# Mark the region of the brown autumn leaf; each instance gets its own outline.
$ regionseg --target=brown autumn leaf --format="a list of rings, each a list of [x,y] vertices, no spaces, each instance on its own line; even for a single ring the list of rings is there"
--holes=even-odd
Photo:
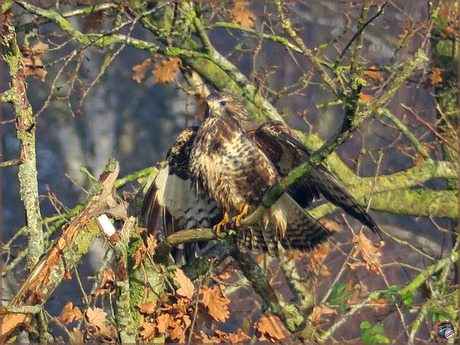
[[[150,301],[150,302],[143,304],[139,304],[138,307],[141,313],[148,315],[154,313],[157,308],[157,303],[153,301]]]
[[[310,262],[310,266],[315,269],[319,266],[318,265],[330,251],[330,247],[328,242],[326,242],[315,247],[311,253]]]
[[[286,337],[287,331],[284,325],[282,324],[277,316],[270,314],[264,314],[260,319],[260,321],[255,323],[254,326],[257,329],[261,336],[273,342],[278,342]]]
[[[106,267],[102,272],[100,284],[100,287],[105,288],[110,288],[114,286],[115,284],[115,274],[112,268],[110,267]]]
[[[155,324],[150,322],[144,322],[141,327],[143,328],[140,332],[142,339],[147,341],[152,339],[155,338],[156,333],[155,330]]]
[[[157,240],[155,236],[151,234],[149,234],[146,240],[147,246],[147,253],[151,254],[149,255],[154,255],[155,253],[155,249],[157,245]]]
[[[171,319],[171,315],[167,313],[165,313],[158,315],[158,317],[156,319],[158,332],[161,333],[166,333],[170,325]]]
[[[253,13],[248,10],[247,7],[248,3],[246,2],[240,1],[238,2],[234,2],[234,6],[230,11],[229,17],[232,18],[232,22],[236,23],[240,23],[243,27],[251,28],[255,25],[253,21],[256,17]]]
[[[349,305],[354,305],[358,304],[365,298],[369,295],[368,287],[358,280],[352,281],[354,280],[349,280],[347,286],[344,291],[352,291],[353,293],[349,296],[347,297],[346,302]]]
[[[77,306],[74,306],[73,302],[69,301],[63,308],[61,313],[59,317],[59,320],[67,324],[76,321],[81,319],[85,316],[83,314]]]
[[[203,299],[201,301],[208,309],[211,316],[217,321],[224,322],[229,316],[228,303],[229,305],[230,301],[222,292],[220,288],[216,285],[211,289],[205,286],[201,287],[199,293],[203,295]]]
[[[426,80],[424,84],[424,87],[427,88],[433,87],[443,81],[442,74],[442,70],[439,68],[433,67],[431,70],[431,74],[430,76],[426,78]]]
[[[239,328],[237,331],[237,333],[228,333],[228,340],[230,340],[232,344],[237,344],[251,339],[251,337],[246,334]]]
[[[399,41],[398,39],[398,44],[402,44],[406,38],[410,36],[410,35],[413,31],[413,27],[414,25],[411,20],[406,20],[405,23],[405,28],[403,33],[399,35],[398,34]]]
[[[335,310],[327,306],[323,304],[314,307],[312,313],[307,318],[311,321],[316,325],[318,325],[323,319],[324,321],[324,316],[322,315],[329,314],[337,314],[336,310]]]
[[[225,332],[221,331],[217,329],[215,331],[215,337],[216,337],[224,341],[228,340],[228,334]]]
[[[152,72],[155,76],[157,82],[162,83],[167,83],[173,81],[179,69],[181,61],[180,58],[170,58],[155,64],[155,68]]]
[[[369,102],[373,97],[372,95],[366,94],[365,94],[361,92],[360,95],[360,99],[365,102]]]
[[[218,337],[212,336],[210,336],[203,331],[204,330],[199,330],[199,333],[194,333],[194,337],[195,341],[192,343],[205,344],[217,344],[221,342],[221,341]]]
[[[330,246],[328,242],[326,242],[315,247],[312,252],[310,258],[310,267],[314,269],[318,269],[318,265],[320,265],[320,274],[323,276],[328,276],[331,274],[327,267],[324,263],[322,263],[323,259],[329,254],[330,250]]]
[[[356,259],[361,254],[363,261],[358,261],[355,263],[348,263],[349,267],[353,269],[362,266],[369,270],[375,272],[373,273],[379,274],[379,269],[381,265],[380,259],[381,253],[377,250],[385,244],[382,240],[379,244],[372,243],[362,232],[357,235],[353,235],[353,242],[354,246],[353,250],[352,257]]]
[[[145,77],[146,72],[150,67],[152,60],[153,59],[149,58],[145,60],[144,60],[141,64],[133,66],[132,69],[135,72],[132,78],[133,79],[138,83],[142,83],[141,82]]]
[[[184,273],[181,269],[176,269],[175,272],[175,279],[179,284],[180,287],[176,290],[177,295],[185,297],[189,299],[190,300],[192,300],[195,290],[194,284],[192,282]]]
[[[375,66],[372,66],[368,69],[367,69],[365,73],[369,78],[379,82],[383,82],[385,79],[382,74],[382,72],[378,71],[377,70]]]
[[[86,311],[85,315],[88,322],[89,323],[99,328],[100,329],[104,329],[106,328],[105,324],[107,313],[102,309],[97,307],[93,308],[89,307]]]
[[[171,321],[170,325],[172,329],[170,333],[171,337],[171,339],[178,339],[180,343],[186,342],[185,341],[185,330],[181,321],[181,320],[176,318]]]
[[[425,160],[425,158],[419,153],[418,152],[414,160],[414,165],[416,166],[420,166]]]
[[[386,310],[387,304],[387,300],[386,300],[383,298],[377,298],[379,299],[374,299],[369,302],[371,308],[375,310],[377,312],[383,312]]]
[[[133,259],[134,257],[134,264],[133,269],[136,269],[141,263],[145,256],[145,254],[147,250],[144,244],[143,244],[138,247],[138,248],[132,255]]]
[[[44,83],[47,72],[44,68],[42,58],[42,54],[49,49],[49,45],[41,42],[39,42],[31,47],[23,46],[24,53],[24,57],[22,59],[25,66],[24,69],[24,76],[32,76],[38,78]]]

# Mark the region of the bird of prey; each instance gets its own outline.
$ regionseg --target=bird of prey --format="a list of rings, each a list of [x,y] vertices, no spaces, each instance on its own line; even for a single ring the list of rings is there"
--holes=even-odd
[[[322,196],[368,227],[373,231],[380,234],[378,226],[345,188],[324,166],[320,165],[303,176],[267,210],[259,222],[251,226],[241,226],[242,218],[255,210],[270,187],[309,157],[309,153],[292,130],[285,123],[277,121],[258,124],[251,120],[242,102],[230,93],[216,92],[206,97],[207,107],[204,121],[200,127],[190,127],[183,131],[168,152],[166,163],[157,176],[144,201],[144,211],[149,214],[149,227],[155,227],[159,214],[163,215],[166,235],[178,230],[212,226],[219,233],[229,222],[237,227],[241,245],[259,247],[274,255],[278,253],[278,243],[286,248],[309,250],[326,239],[331,233],[305,210],[314,200]]]

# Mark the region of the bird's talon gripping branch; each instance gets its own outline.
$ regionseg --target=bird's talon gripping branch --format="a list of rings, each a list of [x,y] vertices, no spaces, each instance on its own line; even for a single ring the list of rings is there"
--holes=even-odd
[[[248,214],[249,208],[249,204],[246,203],[243,207],[242,211],[236,216],[231,220],[235,223],[235,224],[237,227],[241,226],[241,222],[242,218]]]
[[[224,212],[224,214],[222,219],[220,222],[213,226],[213,228],[218,236],[219,235],[220,235],[222,231],[221,230],[222,227],[226,225],[230,222],[230,220],[229,216],[227,212]]]

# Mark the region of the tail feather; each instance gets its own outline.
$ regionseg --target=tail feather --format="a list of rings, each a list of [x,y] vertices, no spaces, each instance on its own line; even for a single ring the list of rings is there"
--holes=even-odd
[[[260,247],[266,250],[272,255],[276,255],[278,250],[278,241],[285,247],[289,249],[310,250],[316,245],[326,240],[330,233],[327,229],[310,215],[288,194],[284,194],[267,212],[260,223],[255,225],[249,230],[244,232],[242,236],[242,240],[245,245],[251,244],[252,247]]]

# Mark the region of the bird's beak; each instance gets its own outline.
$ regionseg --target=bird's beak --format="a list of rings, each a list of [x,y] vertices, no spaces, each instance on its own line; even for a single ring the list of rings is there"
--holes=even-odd
[[[216,103],[212,101],[208,101],[207,103],[209,108],[212,109],[214,109]]]

